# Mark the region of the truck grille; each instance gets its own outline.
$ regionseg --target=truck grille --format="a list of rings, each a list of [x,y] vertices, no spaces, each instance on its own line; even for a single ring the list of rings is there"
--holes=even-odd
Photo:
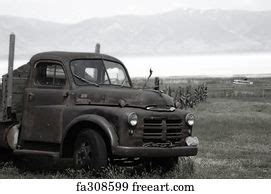
[[[152,119],[147,118],[149,119],[144,119],[144,123],[143,140],[144,143],[151,142],[157,143],[170,142],[174,143],[180,141],[182,137],[182,128],[184,127],[184,123],[179,119],[171,119],[151,118]]]

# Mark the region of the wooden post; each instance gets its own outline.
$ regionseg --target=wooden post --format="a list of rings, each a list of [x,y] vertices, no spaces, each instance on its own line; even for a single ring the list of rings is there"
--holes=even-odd
[[[7,91],[7,108],[11,108],[12,104],[12,98],[13,82],[13,72],[14,60],[15,44],[15,34],[13,33],[11,34],[10,35],[9,49],[9,53],[8,70],[8,74]]]
[[[159,77],[155,77],[155,85],[154,89],[157,90],[161,89],[160,88],[160,82]]]
[[[101,47],[99,43],[97,43],[95,47],[95,53],[100,54],[100,47]]]
[[[168,88],[168,95],[171,96],[172,96],[172,91],[169,83]]]

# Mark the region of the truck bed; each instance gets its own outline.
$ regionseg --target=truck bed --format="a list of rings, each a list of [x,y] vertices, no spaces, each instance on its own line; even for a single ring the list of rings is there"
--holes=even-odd
[[[18,120],[20,120],[22,115],[23,107],[23,100],[24,90],[26,86],[29,76],[29,68],[30,68],[29,64],[26,64],[21,66],[13,71],[13,82],[12,101],[12,105],[11,110],[16,113],[16,116]],[[6,109],[7,89],[7,74],[6,74],[2,76],[2,81],[0,89],[0,122],[6,122],[8,121],[6,113]]]

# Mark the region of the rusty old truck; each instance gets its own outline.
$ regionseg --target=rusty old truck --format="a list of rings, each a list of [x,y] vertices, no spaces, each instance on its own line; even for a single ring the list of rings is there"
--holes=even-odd
[[[176,108],[172,98],[161,91],[152,89],[134,88],[126,68],[122,62],[114,57],[98,53],[56,52],[45,52],[34,55],[27,64],[13,70],[12,40],[11,42],[8,73],[2,77],[2,98],[0,132],[0,154],[7,150],[18,156],[30,155],[45,156],[50,156],[58,158],[69,158],[73,159],[75,167],[82,168],[98,168],[106,166],[113,160],[119,158],[128,159],[139,158],[147,161],[158,161],[163,165],[176,165],[179,157],[197,155],[198,138],[192,136],[192,128],[194,124],[194,114]]]

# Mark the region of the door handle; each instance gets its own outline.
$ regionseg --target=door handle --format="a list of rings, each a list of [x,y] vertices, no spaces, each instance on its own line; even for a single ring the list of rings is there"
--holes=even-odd
[[[33,93],[29,93],[28,96],[28,101],[31,101],[29,102],[33,101],[34,97],[34,94]]]

